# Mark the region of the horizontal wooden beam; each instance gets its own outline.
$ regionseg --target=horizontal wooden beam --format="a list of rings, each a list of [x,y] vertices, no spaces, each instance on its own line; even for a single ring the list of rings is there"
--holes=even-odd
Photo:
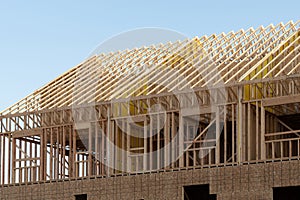
[[[35,129],[26,130],[18,131],[13,132],[12,137],[13,138],[19,138],[33,136],[40,136],[43,132],[42,128],[37,128]]]
[[[284,96],[271,98],[267,98],[262,100],[262,105],[267,107],[269,106],[273,106],[285,104],[296,103],[300,103],[300,95],[291,95],[289,96]]]

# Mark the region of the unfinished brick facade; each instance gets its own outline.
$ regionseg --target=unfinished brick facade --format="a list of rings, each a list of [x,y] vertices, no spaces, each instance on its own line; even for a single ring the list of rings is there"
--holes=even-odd
[[[40,183],[24,185],[1,187],[1,199],[24,200],[29,199],[34,200],[43,199],[47,200],[58,199],[74,200],[76,194],[87,194],[89,200],[95,199],[134,200],[144,199],[147,200],[183,200],[183,186],[199,184],[210,184],[210,194],[217,194],[217,199],[227,200],[254,199],[272,200],[273,196],[272,187],[279,187],[300,185],[300,160],[291,161],[262,163],[237,166],[215,167],[209,168],[164,172],[123,176],[106,177],[104,178],[99,177],[88,179]]]

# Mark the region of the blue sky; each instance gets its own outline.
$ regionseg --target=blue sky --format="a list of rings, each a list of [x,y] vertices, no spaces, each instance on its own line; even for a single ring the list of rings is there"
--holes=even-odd
[[[291,20],[296,21],[300,19],[300,0],[270,1],[259,0],[245,1],[193,1],[189,0],[183,1],[160,1],[156,0],[146,1],[138,0],[116,1],[112,0],[106,1],[79,0],[25,1],[10,1],[0,1],[0,67],[1,71],[0,88],[0,110],[4,109],[50,81],[65,71],[84,60],[95,47],[103,41],[121,32],[142,27],[156,27],[172,29],[180,32],[190,37],[196,36],[207,35],[214,33],[228,32],[232,30],[246,29],[252,26],[267,25],[271,23],[287,22]]]

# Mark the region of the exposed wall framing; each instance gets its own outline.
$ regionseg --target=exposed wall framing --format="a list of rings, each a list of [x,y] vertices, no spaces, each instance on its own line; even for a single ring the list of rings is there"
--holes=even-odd
[[[224,34],[207,36],[179,42],[100,55],[92,57],[2,112],[0,116],[0,184],[10,184],[98,176],[107,176],[126,173],[141,173],[162,170],[269,161],[300,158],[300,107],[300,93],[299,89],[300,79],[300,35],[299,22],[274,25]]]

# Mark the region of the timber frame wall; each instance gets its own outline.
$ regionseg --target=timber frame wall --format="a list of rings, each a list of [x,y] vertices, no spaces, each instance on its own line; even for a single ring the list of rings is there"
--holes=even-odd
[[[281,160],[300,159],[300,86],[300,35],[299,22],[264,27],[217,35],[205,36],[179,42],[95,56],[82,63],[2,112],[0,116],[0,181],[2,185],[89,177],[94,176],[109,176],[119,174],[134,174],[155,171],[212,166],[233,165]],[[149,65],[150,72],[145,73],[146,69],[139,66]],[[179,79],[174,70],[184,78]]]

